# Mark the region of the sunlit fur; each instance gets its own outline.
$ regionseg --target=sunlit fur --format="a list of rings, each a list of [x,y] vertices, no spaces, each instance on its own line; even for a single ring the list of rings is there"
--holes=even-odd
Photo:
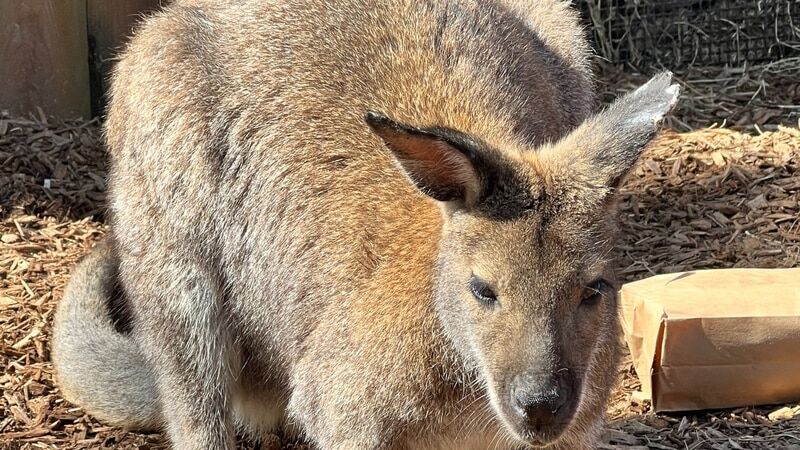
[[[81,263],[55,318],[54,362],[64,394],[101,419],[129,427],[163,427],[177,449],[232,449],[236,427],[257,436],[281,427],[305,437],[321,449],[514,449],[545,438],[523,435],[506,405],[508,380],[523,371],[573,370],[581,386],[574,416],[552,449],[592,449],[602,425],[604,405],[615,376],[618,325],[613,291],[593,308],[580,307],[586,283],[599,276],[610,278],[609,254],[614,238],[614,191],[675,100],[667,76],[587,122],[595,106],[586,43],[574,12],[562,1],[385,0],[188,1],[178,1],[146,22],[122,56],[113,79],[106,133],[111,157],[109,204],[112,231],[107,243]],[[456,167],[442,183],[462,183],[471,196],[436,202],[410,181],[442,175],[425,164],[406,163],[364,120],[374,110],[409,129],[450,130],[479,144],[480,167]],[[498,294],[499,306],[489,310],[474,300],[466,286],[473,273],[492,283]],[[450,144],[431,145],[450,166],[475,162],[452,155]]]

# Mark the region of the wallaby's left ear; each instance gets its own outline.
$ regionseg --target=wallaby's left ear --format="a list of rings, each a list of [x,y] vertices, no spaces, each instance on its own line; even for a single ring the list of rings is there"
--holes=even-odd
[[[570,165],[598,183],[612,187],[618,187],[632,168],[648,144],[658,132],[664,118],[673,108],[677,102],[680,90],[679,85],[672,83],[672,75],[669,71],[657,75],[641,87],[619,98],[606,109],[588,120],[553,147],[545,150],[546,158],[564,159],[570,161]]]
[[[468,207],[478,198],[481,190],[483,165],[479,161],[477,152],[460,132],[448,131],[451,136],[445,136],[443,130],[425,130],[398,123],[380,113],[368,112],[365,116],[365,120],[374,133],[382,140],[391,152],[399,168],[419,190],[436,200],[453,206]],[[455,137],[465,142],[461,144],[454,142]]]

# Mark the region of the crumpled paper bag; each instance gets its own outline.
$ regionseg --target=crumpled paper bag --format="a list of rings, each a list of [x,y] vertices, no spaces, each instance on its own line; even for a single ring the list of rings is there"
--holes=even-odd
[[[794,269],[732,269],[710,270],[661,275],[623,285],[620,296],[623,330],[645,395],[650,397],[655,411],[678,411],[708,409],[800,401],[800,268]]]

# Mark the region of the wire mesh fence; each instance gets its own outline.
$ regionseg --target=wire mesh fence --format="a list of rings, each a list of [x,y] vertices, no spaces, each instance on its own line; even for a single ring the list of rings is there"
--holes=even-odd
[[[592,33],[598,54],[614,63],[628,64],[637,67],[652,65],[678,68],[691,66],[763,64],[791,57],[800,57],[800,0],[579,0],[579,6]]]

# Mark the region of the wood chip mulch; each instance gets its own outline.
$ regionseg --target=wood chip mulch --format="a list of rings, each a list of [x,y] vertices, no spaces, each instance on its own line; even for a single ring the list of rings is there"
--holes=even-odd
[[[105,158],[97,122],[50,122],[42,117],[12,118],[0,113],[0,369],[0,449],[81,449],[112,448],[163,449],[167,447],[160,435],[142,435],[104,426],[60,398],[53,384],[49,352],[50,327],[55,307],[74,264],[107,230],[102,217],[105,187]],[[671,271],[720,267],[796,267],[800,258],[800,138],[799,128],[779,127],[774,119],[769,132],[748,134],[727,129],[703,129],[687,133],[666,132],[648,152],[623,189],[620,270],[625,281]],[[610,421],[602,449],[800,449],[800,407],[786,405],[674,415],[652,415],[648,403],[635,394],[639,385],[629,361],[621,369],[621,380],[608,411]],[[263,449],[303,448],[276,439]]]
[[[620,254],[620,273],[624,281],[632,281],[656,274],[699,269],[739,267],[775,268],[797,267],[800,260],[800,128],[778,127],[776,131],[752,135],[726,129],[704,129],[687,133],[666,132],[648,152],[623,188]],[[610,421],[603,449],[771,449],[800,449],[800,409],[795,405],[782,405],[677,415],[652,415],[648,404],[636,394],[640,385],[629,359],[623,364],[620,383],[608,411]]]
[[[647,154],[623,189],[623,242],[618,247],[623,253],[624,264],[621,273],[627,281],[658,273],[676,272],[698,268],[743,267],[795,267],[800,259],[800,176],[797,170],[800,133],[797,128],[779,127],[778,131],[752,135],[725,129],[706,129],[684,134],[667,131]]]

